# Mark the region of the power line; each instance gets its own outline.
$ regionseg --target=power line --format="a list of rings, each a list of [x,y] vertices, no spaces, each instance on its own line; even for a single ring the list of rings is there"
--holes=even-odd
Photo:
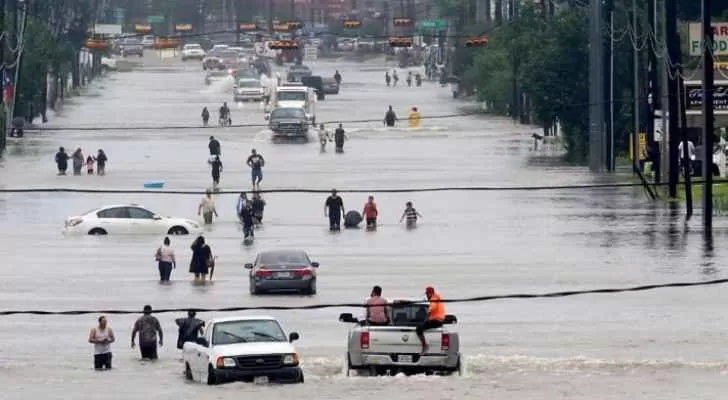
[[[568,190],[601,189],[610,189],[636,187],[643,187],[644,183],[633,183],[615,183],[547,186],[487,186],[453,187],[412,188],[348,189],[337,189],[337,193],[403,193],[468,191],[472,192],[499,191],[545,191]],[[196,195],[205,194],[206,190],[148,190],[126,189],[93,189],[71,188],[0,188],[0,194],[39,193],[74,193],[97,194],[145,194],[168,195]],[[316,189],[294,188],[282,189],[266,189],[256,190],[260,193],[329,193],[332,189]],[[249,191],[249,189],[240,189],[215,192],[215,194],[236,194]],[[719,180],[713,180],[713,184],[728,184],[728,178]],[[665,186],[669,183],[658,183],[650,186]],[[703,181],[696,181],[693,183],[700,183]]]
[[[708,286],[728,283],[728,279],[717,279],[708,281],[690,282],[677,282],[645,285],[623,288],[610,288],[554,292],[537,294],[510,294],[447,299],[442,299],[435,302],[450,303],[462,303],[481,302],[510,299],[560,298],[591,294],[609,294],[637,292],[668,288],[674,288]],[[364,308],[375,307],[375,305],[356,303],[325,303],[319,304],[296,306],[259,306],[216,308],[172,308],[153,310],[156,314],[173,313],[181,313],[189,311],[204,312],[231,312],[261,310],[312,310],[334,308]],[[19,315],[47,315],[70,316],[75,315],[98,314],[120,315],[125,314],[139,314],[141,310],[131,310],[111,309],[109,310],[73,310],[59,311],[37,310],[8,310],[0,311],[0,316]],[[402,305],[413,304],[422,304],[424,301],[408,301],[397,303]]]

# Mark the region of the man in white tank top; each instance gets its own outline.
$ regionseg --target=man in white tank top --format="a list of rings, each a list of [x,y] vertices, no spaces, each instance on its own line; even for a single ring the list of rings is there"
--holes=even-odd
[[[94,366],[95,370],[112,369],[112,360],[111,345],[115,340],[113,330],[109,327],[105,316],[100,316],[98,319],[98,326],[90,330],[88,342],[94,344]]]

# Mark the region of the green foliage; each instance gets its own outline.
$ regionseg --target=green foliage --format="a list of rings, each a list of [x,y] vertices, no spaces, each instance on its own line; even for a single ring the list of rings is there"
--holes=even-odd
[[[51,68],[59,69],[73,58],[73,49],[66,43],[59,42],[53,35],[48,26],[41,21],[29,17],[26,28],[24,49],[19,67],[18,83],[16,91],[16,100],[15,115],[26,115],[31,102],[37,102],[44,90],[45,76]]]
[[[490,36],[487,48],[480,50],[470,71],[465,76],[474,80],[481,100],[486,101],[494,111],[503,113],[514,107],[514,85],[519,93],[525,93],[531,101],[531,111],[538,123],[549,127],[557,120],[562,126],[569,155],[577,159],[585,157],[588,152],[587,136],[588,124],[588,67],[588,15],[584,9],[573,9],[545,22],[534,7],[525,6],[518,17],[495,29]]]
[[[461,9],[464,5],[464,0],[435,0],[435,3],[441,17],[457,17],[459,14]]]

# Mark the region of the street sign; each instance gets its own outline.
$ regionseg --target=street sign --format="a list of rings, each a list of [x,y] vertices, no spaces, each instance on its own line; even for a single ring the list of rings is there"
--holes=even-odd
[[[436,20],[426,20],[419,23],[419,27],[422,29],[426,29],[439,30],[445,29],[447,26],[447,22],[444,20],[438,19]]]
[[[165,19],[164,16],[148,16],[147,20],[149,24],[150,23],[160,23],[164,22]]]

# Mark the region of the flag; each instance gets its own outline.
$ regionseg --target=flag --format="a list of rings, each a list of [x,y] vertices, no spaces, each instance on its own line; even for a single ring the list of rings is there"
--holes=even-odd
[[[6,67],[3,71],[2,83],[3,95],[3,104],[9,105],[13,101],[14,95],[14,87],[12,77],[11,79],[12,74]]]

